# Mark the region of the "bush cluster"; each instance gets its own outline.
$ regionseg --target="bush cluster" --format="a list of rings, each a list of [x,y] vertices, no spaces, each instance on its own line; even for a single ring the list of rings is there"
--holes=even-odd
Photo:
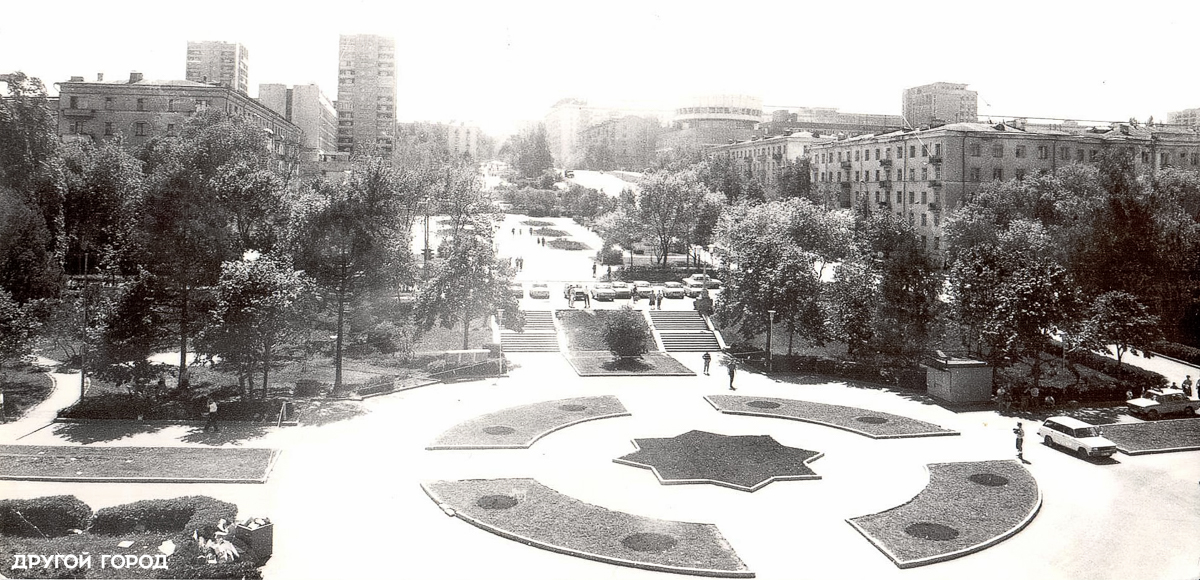
[[[697,273],[695,269],[689,270],[685,268],[649,266],[628,266],[614,272],[614,278],[626,281],[647,281],[653,283],[659,283],[671,281],[680,281],[692,273]]]
[[[109,419],[136,420],[139,415],[145,420],[201,420],[206,409],[205,401],[200,398],[181,400],[165,400],[153,401],[134,395],[118,393],[107,393],[97,396],[87,397],[58,413],[59,418],[82,419]],[[215,392],[211,394],[218,400],[218,419],[224,421],[262,421],[276,418],[284,403],[283,399],[220,401],[220,393]]]
[[[589,245],[573,240],[554,239],[546,242],[546,246],[556,249],[578,251],[591,249]]]
[[[141,530],[150,531],[191,531],[207,525],[215,525],[221,518],[231,522],[235,520],[237,513],[237,505],[205,496],[187,496],[182,498],[145,500],[108,508],[103,508],[96,512],[91,528],[91,533],[105,535],[121,535]]]
[[[1069,362],[1092,369],[1115,379],[1122,384],[1105,388],[1115,393],[1120,393],[1119,399],[1124,400],[1124,391],[1128,389],[1136,393],[1144,389],[1164,388],[1168,384],[1166,378],[1157,373],[1143,369],[1088,351],[1069,351],[1066,356]]]
[[[1167,356],[1193,364],[1200,364],[1200,348],[1196,348],[1182,344],[1172,342],[1162,341],[1157,343],[1152,347],[1152,351]]]
[[[0,535],[28,537],[39,537],[43,535],[51,537],[67,535],[73,529],[84,530],[88,529],[92,516],[92,508],[74,496],[66,495],[59,495],[28,499],[14,499],[0,500]]]

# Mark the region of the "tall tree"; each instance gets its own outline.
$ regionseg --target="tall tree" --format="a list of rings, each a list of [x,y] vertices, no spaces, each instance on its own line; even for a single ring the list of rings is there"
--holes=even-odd
[[[1162,338],[1158,317],[1149,313],[1148,309],[1131,294],[1120,291],[1113,291],[1102,294],[1096,298],[1088,309],[1088,317],[1083,325],[1084,345],[1094,351],[1108,355],[1108,346],[1112,344],[1116,348],[1117,360],[1121,363],[1124,353],[1129,352],[1138,355],[1148,352],[1148,348]]]
[[[137,252],[137,223],[143,203],[145,184],[142,163],[129,153],[118,139],[95,145],[82,141],[64,151],[64,163],[67,175],[64,202],[65,226],[69,243],[67,259],[71,272],[82,273],[99,268],[115,274],[119,270],[133,270]]]
[[[643,225],[644,236],[653,242],[661,265],[666,266],[667,256],[673,243],[682,241],[694,230],[700,216],[699,209],[709,193],[694,170],[677,171],[657,171],[644,175],[639,182],[639,188],[634,194],[635,214],[639,223]]]
[[[874,320],[873,347],[882,352],[917,359],[925,352],[935,337],[935,328],[939,312],[943,278],[925,251],[914,228],[904,220],[888,212],[871,215],[864,225],[867,239],[864,245],[870,253],[872,267],[878,274],[878,299]]]
[[[32,352],[33,341],[38,324],[28,313],[8,292],[0,287],[0,369],[6,364],[10,364]]]
[[[43,250],[52,255],[54,261],[61,262],[65,254],[66,244],[62,211],[62,172],[59,145],[57,112],[52,104],[40,79],[17,72],[5,76],[9,96],[0,99],[0,189],[11,189],[41,221],[46,234]]]

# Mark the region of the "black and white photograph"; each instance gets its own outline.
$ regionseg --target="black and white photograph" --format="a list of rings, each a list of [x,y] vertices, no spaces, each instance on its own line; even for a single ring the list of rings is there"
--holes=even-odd
[[[1200,580],[1200,75],[1196,75],[1200,3],[1179,1],[845,2],[532,1],[25,0],[0,5],[0,578],[320,580],[668,580],[695,577],[777,580]]]

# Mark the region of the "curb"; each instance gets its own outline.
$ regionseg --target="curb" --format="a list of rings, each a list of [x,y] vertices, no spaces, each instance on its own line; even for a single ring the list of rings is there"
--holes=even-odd
[[[76,424],[124,424],[157,425],[202,426],[207,423],[203,420],[147,420],[125,419],[89,419],[67,418],[55,418],[51,423]],[[245,426],[273,426],[277,425],[288,426],[299,426],[298,421],[285,421],[281,423],[270,421],[217,421],[222,425]]]
[[[804,418],[756,411],[747,411],[722,408],[708,396],[703,398],[716,410],[724,414],[760,417],[791,420],[820,425],[850,432],[870,438],[882,440],[891,439],[923,438],[945,436],[957,436],[962,434],[958,431],[950,430],[943,432],[920,432],[909,434],[885,434],[879,435],[855,429],[851,427],[808,418]],[[916,421],[920,420],[891,413],[886,414]],[[866,409],[859,409],[867,413],[885,413]],[[809,402],[807,401],[795,400],[799,402]],[[761,399],[769,399],[768,396]]]

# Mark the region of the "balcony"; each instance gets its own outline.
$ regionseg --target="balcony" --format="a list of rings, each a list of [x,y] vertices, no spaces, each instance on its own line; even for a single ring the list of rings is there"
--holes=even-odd
[[[846,181],[838,183],[840,184],[841,189],[846,190],[850,190],[852,186],[852,182]]]
[[[883,158],[885,159],[880,159],[879,162],[880,166],[885,167],[891,167],[892,165],[892,159],[890,158]]]
[[[886,210],[890,207],[890,203],[887,201],[878,201],[880,202],[876,202],[878,208],[882,210]]]
[[[64,117],[73,118],[93,118],[95,115],[95,109],[64,108],[60,111]]]
[[[943,157],[940,155],[931,155],[928,159],[929,163],[936,164],[941,164],[943,161]]]
[[[884,180],[882,181],[878,181],[877,183],[880,188],[885,189],[891,189],[893,183],[889,180]]]
[[[929,186],[935,188],[941,188],[943,184],[941,180],[934,179],[929,181]]]
[[[841,162],[841,167],[844,169],[851,169],[852,167],[852,162],[850,161],[845,161]]]
[[[928,204],[928,206],[929,210],[935,212],[940,212],[941,211],[941,207],[939,203],[935,202],[932,202]]]

